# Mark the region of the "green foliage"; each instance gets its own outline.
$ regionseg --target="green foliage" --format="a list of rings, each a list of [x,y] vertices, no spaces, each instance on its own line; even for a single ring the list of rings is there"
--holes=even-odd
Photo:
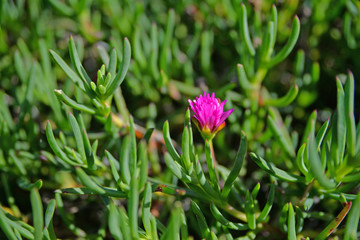
[[[207,239],[324,239],[328,238],[355,239],[359,237],[360,196],[358,191],[360,182],[360,134],[358,105],[359,87],[357,81],[360,68],[356,53],[359,49],[360,29],[359,4],[354,1],[287,1],[283,2],[226,0],[220,1],[95,1],[75,0],[25,1],[0,1],[0,239],[7,239]],[[224,127],[214,139],[203,141],[192,125],[192,114],[186,101],[205,92],[215,92],[219,99],[228,100],[225,109],[234,108]],[[348,67],[355,71],[342,74]]]

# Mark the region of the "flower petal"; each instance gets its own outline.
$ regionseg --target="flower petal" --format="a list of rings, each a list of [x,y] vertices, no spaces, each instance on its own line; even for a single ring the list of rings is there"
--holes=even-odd
[[[221,117],[219,122],[217,126],[216,127],[216,128],[220,126],[230,115],[234,110],[235,109],[231,109],[229,110],[224,113],[223,114]]]

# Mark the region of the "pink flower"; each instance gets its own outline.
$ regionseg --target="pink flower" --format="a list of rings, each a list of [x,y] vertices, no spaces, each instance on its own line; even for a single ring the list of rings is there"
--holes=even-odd
[[[225,99],[222,103],[219,98],[215,98],[215,92],[211,96],[205,92],[194,100],[188,100],[190,106],[194,113],[193,120],[201,132],[204,137],[204,134],[207,139],[211,138],[219,131],[225,126],[225,121],[233,111],[235,109],[231,109],[225,112],[224,111],[224,106],[226,102]]]

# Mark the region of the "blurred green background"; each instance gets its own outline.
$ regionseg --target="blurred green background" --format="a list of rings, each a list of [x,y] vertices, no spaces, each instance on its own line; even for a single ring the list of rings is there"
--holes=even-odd
[[[204,91],[215,92],[217,97],[228,100],[226,108],[236,108],[227,123],[228,128],[219,133],[215,141],[215,148],[220,164],[230,165],[240,137],[240,130],[244,130],[249,135],[250,149],[263,153],[270,147],[262,137],[266,126],[265,121],[249,128],[247,120],[253,116],[264,120],[268,110],[253,112],[251,94],[240,86],[237,71],[237,64],[243,64],[249,77],[257,76],[261,47],[266,34],[267,23],[270,18],[275,4],[278,18],[274,53],[279,52],[288,40],[295,14],[300,19],[300,35],[292,52],[279,64],[269,67],[261,82],[267,94],[274,98],[285,95],[295,83],[300,91],[292,103],[278,109],[286,124],[292,122],[291,131],[297,131],[299,139],[314,108],[318,110],[319,126],[330,117],[336,106],[336,76],[343,80],[348,69],[353,72],[355,79],[355,103],[360,99],[360,43],[360,2],[350,0],[291,0],[275,1],[207,0],[203,1],[189,0],[176,1],[154,0],[133,1],[39,0],[1,0],[0,5],[0,109],[2,124],[7,124],[8,128],[2,127],[0,137],[0,170],[14,189],[14,195],[20,199],[27,194],[16,186],[15,180],[24,175],[31,180],[45,178],[44,185],[49,191],[44,191],[44,201],[52,197],[52,190],[66,186],[67,173],[58,173],[54,166],[50,167],[41,159],[44,155],[42,151],[50,151],[45,135],[45,126],[47,119],[53,124],[56,134],[61,130],[65,135],[69,134],[70,126],[66,120],[70,108],[58,101],[53,90],[60,89],[78,102],[91,105],[90,99],[74,85],[50,56],[48,50],[55,50],[69,65],[71,61],[68,51],[69,36],[73,37],[83,66],[93,81],[97,80],[97,70],[108,61],[108,52],[115,48],[121,61],[124,37],[128,38],[132,47],[132,59],[130,68],[112,107],[113,112],[119,112],[125,120],[131,114],[139,126],[161,129],[165,120],[169,120],[173,138],[180,142],[185,112],[188,106],[187,99],[193,99]],[[117,128],[112,135],[110,129],[104,130],[104,123],[95,118],[85,117],[86,125],[91,139],[101,139],[99,150],[111,149],[118,153],[117,135],[124,130]],[[242,2],[246,8],[251,42],[258,53],[254,56],[249,55],[241,35],[241,20]],[[246,180],[248,186],[252,185],[264,176],[253,174],[257,166],[251,161],[243,175],[256,176]],[[25,170],[20,167],[11,169],[4,162],[9,158],[16,166],[16,158],[23,159]],[[76,201],[77,206],[84,212],[94,206],[78,199],[69,199]],[[18,205],[25,213],[30,209],[29,202],[18,200]],[[155,167],[159,157],[154,155],[153,176],[162,171]],[[356,123],[360,114],[359,103],[355,105]],[[196,144],[201,143],[201,136],[194,132]],[[273,161],[280,163],[274,152]],[[4,202],[5,196],[1,194],[0,201]],[[91,225],[83,227],[91,230]]]

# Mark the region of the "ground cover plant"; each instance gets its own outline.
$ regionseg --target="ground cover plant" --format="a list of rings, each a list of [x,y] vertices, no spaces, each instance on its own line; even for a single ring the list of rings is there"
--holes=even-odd
[[[194,0],[172,1],[117,1],[55,0],[13,1],[0,1],[0,239],[297,239],[355,239],[359,238],[360,198],[360,183],[359,68],[358,58],[360,33],[359,2],[350,0],[334,1],[323,0],[289,1]]]

